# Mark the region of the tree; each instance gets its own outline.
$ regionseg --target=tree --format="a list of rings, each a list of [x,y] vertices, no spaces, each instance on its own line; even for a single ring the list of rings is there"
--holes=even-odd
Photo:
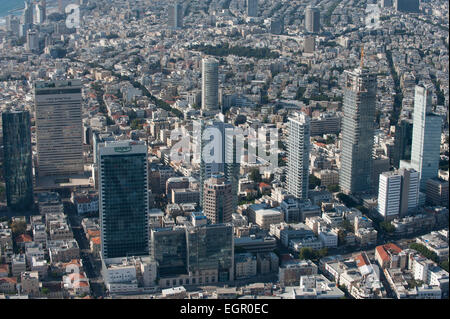
[[[384,221],[385,222],[381,222],[380,225],[381,229],[386,232],[386,233],[391,234],[395,232],[395,228],[390,222]]]
[[[311,259],[315,259],[316,255],[313,249],[308,247],[303,247],[305,248],[301,248],[299,252],[299,258],[300,260]]]
[[[322,258],[328,255],[328,249],[325,247],[321,249],[318,252],[318,257],[321,258]]]
[[[339,193],[337,196],[340,201],[344,203],[347,207],[351,208],[357,206],[357,204],[350,196],[343,193]]]
[[[349,232],[353,232],[353,225],[349,222],[351,221],[345,220],[343,220],[339,225],[339,227],[343,228],[344,230]]]
[[[445,270],[445,271],[449,272],[449,261],[447,260],[448,261],[444,261],[439,264],[439,266]]]
[[[11,229],[14,237],[16,237],[25,233],[26,231],[27,226],[25,222],[23,221],[15,221],[11,223]]]
[[[310,174],[309,179],[309,187],[310,189],[314,189],[316,186],[320,186],[321,184],[321,180],[314,175],[312,174]]]
[[[339,185],[332,184],[334,185],[330,185],[327,187],[328,191],[333,192],[331,193],[339,192],[339,189],[340,191]]]
[[[421,244],[417,243],[413,243],[408,247],[415,250],[425,257],[437,263],[439,263],[439,258],[436,253],[435,253],[431,251],[425,246]]]
[[[246,123],[247,118],[245,117],[247,116],[243,115],[239,114],[241,115],[237,115],[236,119],[234,123],[235,126],[239,126],[238,125]]]
[[[254,170],[253,168],[249,175],[249,178],[253,181],[257,183],[261,182],[262,180],[259,170],[260,169],[255,168]]]
[[[327,146],[329,144],[334,144],[335,142],[335,138],[332,136],[328,135],[326,141]]]

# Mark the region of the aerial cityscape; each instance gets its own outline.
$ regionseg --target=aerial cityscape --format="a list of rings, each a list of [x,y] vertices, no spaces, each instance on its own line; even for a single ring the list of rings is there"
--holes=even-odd
[[[449,2],[438,0],[0,0],[0,299],[216,299],[263,300],[286,299],[449,299]],[[203,309],[186,306],[179,313],[199,313]],[[262,308],[252,313],[268,313]]]

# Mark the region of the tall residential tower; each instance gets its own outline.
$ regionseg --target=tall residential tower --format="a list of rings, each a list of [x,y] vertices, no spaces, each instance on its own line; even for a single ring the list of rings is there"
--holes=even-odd
[[[308,199],[309,177],[309,160],[310,138],[310,119],[306,114],[300,113],[295,117],[289,118],[288,131],[288,142],[287,146],[288,156],[287,191],[292,195],[300,199]]]
[[[211,111],[219,109],[219,94],[218,65],[219,65],[217,60],[212,58],[206,58],[202,60],[202,111]]]

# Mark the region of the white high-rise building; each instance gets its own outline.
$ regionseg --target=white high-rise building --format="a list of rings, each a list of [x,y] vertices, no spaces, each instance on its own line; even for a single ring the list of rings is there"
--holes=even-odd
[[[426,186],[426,182],[431,178],[438,177],[440,154],[440,149],[442,126],[442,119],[439,115],[432,113],[432,96],[431,85],[417,85],[415,89],[415,94],[413,120],[413,133],[411,157],[410,163],[401,160],[400,168],[412,168],[419,172],[420,176],[420,190],[425,192]]]
[[[202,60],[202,110],[206,111],[219,110],[219,95],[218,67],[219,65],[217,60],[212,58],[206,58]]]
[[[40,81],[36,82],[34,91],[35,97],[37,156],[37,168],[38,176],[61,175],[67,175],[83,173],[83,139],[82,116],[81,118],[82,109],[81,105],[82,99],[82,85],[80,80],[67,80],[65,81],[54,81],[48,82]]]
[[[33,30],[28,30],[27,33],[27,49],[30,51],[38,51],[39,49],[39,34],[37,31]]]
[[[169,5],[168,8],[168,23],[169,27],[176,29],[178,28],[182,28],[183,26],[183,13],[184,15],[183,9],[183,5],[180,3],[176,2],[174,3]]]
[[[309,177],[309,162],[310,140],[310,120],[308,116],[302,112],[293,117],[289,118],[288,133],[288,142],[287,146],[288,156],[287,191],[294,196],[301,199],[308,199]]]
[[[398,217],[403,217],[415,211],[418,205],[419,195],[419,174],[413,169],[402,169],[395,171],[391,171],[380,174],[378,197],[378,211],[380,215],[389,220]]]
[[[252,17],[257,17],[258,15],[258,0],[247,0],[247,16]]]
[[[45,1],[35,5],[35,9],[36,13],[35,18],[35,23],[37,24],[43,24],[46,18],[46,6]]]
[[[402,190],[400,206],[400,216],[402,217],[415,211],[419,204],[419,185],[420,179],[419,172],[413,169],[399,169],[399,173],[402,177]]]

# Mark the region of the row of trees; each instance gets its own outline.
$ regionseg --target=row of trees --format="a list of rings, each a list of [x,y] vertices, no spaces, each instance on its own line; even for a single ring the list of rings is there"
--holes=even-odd
[[[327,256],[328,252],[327,248],[323,248],[319,250],[314,249],[307,247],[303,247],[305,248],[301,248],[299,252],[299,259],[302,260],[308,259],[309,260],[317,260],[326,256]]]

